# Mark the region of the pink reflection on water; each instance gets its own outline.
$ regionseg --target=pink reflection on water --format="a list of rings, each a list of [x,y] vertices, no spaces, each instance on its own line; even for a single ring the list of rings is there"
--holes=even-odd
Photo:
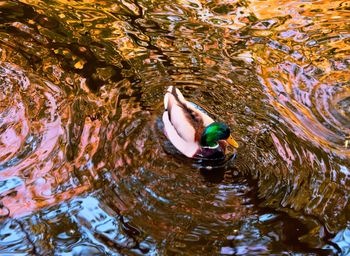
[[[88,190],[92,186],[88,177],[77,181],[74,170],[88,170],[91,177],[96,178],[97,174],[91,160],[99,145],[99,137],[101,121],[88,118],[83,121],[82,133],[78,139],[77,154],[72,164],[68,161],[66,156],[67,142],[69,138],[67,126],[73,115],[64,93],[61,88],[47,81],[42,81],[34,75],[28,75],[15,66],[8,65],[1,70],[0,75],[6,77],[6,87],[11,93],[0,91],[0,98],[4,99],[0,105],[0,182],[11,185],[3,185],[0,197],[5,210],[0,214],[8,214],[14,217],[30,214],[34,211],[67,200]],[[17,182],[10,183],[14,178]],[[100,163],[99,168],[104,167]]]

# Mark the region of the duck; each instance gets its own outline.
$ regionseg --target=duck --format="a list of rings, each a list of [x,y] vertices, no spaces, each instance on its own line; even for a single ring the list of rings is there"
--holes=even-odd
[[[195,104],[186,100],[180,90],[174,86],[169,86],[164,96],[164,112],[162,116],[162,120],[164,126],[163,130],[166,137],[176,149],[188,158],[203,159],[220,159],[225,157],[226,147],[230,145],[238,149],[238,144],[231,134],[230,128],[225,123],[215,121],[202,109]]]

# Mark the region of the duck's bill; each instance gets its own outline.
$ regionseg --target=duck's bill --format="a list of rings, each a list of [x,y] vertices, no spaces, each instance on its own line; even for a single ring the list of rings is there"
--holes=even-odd
[[[232,135],[230,135],[228,139],[226,141],[232,146],[236,148],[240,147],[239,146],[237,142],[233,139]]]

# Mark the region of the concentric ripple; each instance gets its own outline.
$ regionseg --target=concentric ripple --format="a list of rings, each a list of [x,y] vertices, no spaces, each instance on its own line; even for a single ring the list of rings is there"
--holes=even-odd
[[[348,157],[350,152],[348,145],[349,133],[349,110],[348,106],[349,96],[349,34],[345,24],[340,21],[338,16],[332,14],[334,5],[339,11],[347,7],[339,1],[334,1],[330,7],[325,3],[320,3],[316,6],[308,4],[293,5],[294,10],[289,17],[280,18],[281,22],[269,33],[270,38],[262,37],[256,37],[251,40],[254,53],[259,64],[259,72],[261,81],[265,87],[272,105],[277,109],[290,128],[298,135],[317,146],[343,157]],[[322,9],[329,10],[313,16],[306,16],[312,12],[316,13]],[[295,23],[304,16],[306,24]],[[258,36],[258,31],[254,32]]]
[[[332,75],[332,81],[328,81],[329,77],[323,77],[317,80],[308,75],[307,71],[300,67],[289,63],[282,63],[276,68],[270,69],[263,74],[269,74],[273,76],[264,80],[267,90],[271,97],[271,102],[282,115],[289,124],[292,129],[300,136],[316,145],[335,152],[340,156],[349,154],[349,151],[345,143],[350,132],[349,127],[349,111],[348,107],[349,95],[349,83],[342,81],[338,82],[333,80],[337,77]]]
[[[266,233],[263,227],[283,222],[279,217],[260,225],[258,220],[260,212],[255,208],[252,189],[248,180],[240,176],[237,165],[242,167],[246,164],[233,161],[222,167],[212,170],[197,168],[192,161],[172,150],[163,133],[160,118],[163,111],[162,99],[164,92],[169,84],[175,85],[182,90],[185,96],[206,109],[214,118],[225,122],[230,126],[235,137],[243,144],[241,154],[248,154],[250,147],[249,137],[244,136],[242,131],[251,128],[259,122],[256,118],[262,110],[264,102],[253,106],[250,111],[245,105],[254,102],[259,92],[254,85],[254,77],[249,75],[248,69],[233,65],[225,59],[220,59],[225,64],[219,69],[213,62],[205,66],[196,66],[198,55],[176,54],[164,51],[163,59],[171,59],[171,63],[165,67],[146,59],[139,71],[143,74],[143,79],[132,84],[120,84],[118,92],[120,112],[111,118],[102,134],[100,151],[111,152],[106,166],[111,168],[106,174],[104,183],[108,185],[103,193],[112,194],[110,205],[115,205],[133,226],[135,235],[141,238],[146,234],[156,241],[164,241],[158,248],[161,252],[179,253],[184,249],[198,252],[204,249],[210,254],[235,252],[241,255],[252,253],[264,253],[270,245],[270,235]],[[103,89],[104,102],[113,102],[113,94],[108,93],[110,86]],[[189,68],[182,66],[186,61],[194,63]],[[275,236],[284,236],[283,231]],[[127,85],[128,90],[121,89]],[[118,122],[111,121],[118,118]]]
[[[222,0],[204,1],[188,0],[170,1],[74,1],[24,1],[1,1],[0,8],[0,153],[0,247],[1,253],[44,255],[149,255],[162,254],[207,255],[314,254],[329,255],[346,249],[348,245],[341,246],[347,238],[350,175],[349,168],[349,57],[348,5],[339,1],[320,1],[314,2]],[[169,85],[176,85],[186,97],[203,108],[217,120],[227,122],[240,145],[236,158],[218,167],[200,165],[177,153],[163,134],[161,119],[164,93]]]

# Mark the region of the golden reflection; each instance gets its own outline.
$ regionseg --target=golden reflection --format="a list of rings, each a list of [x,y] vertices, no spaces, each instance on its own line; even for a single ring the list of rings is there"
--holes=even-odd
[[[341,1],[319,1],[315,3],[306,3],[283,1],[278,3],[271,1],[252,1],[250,5],[257,17],[271,23],[271,17],[285,17],[282,22],[269,31],[275,33],[267,35],[261,34],[255,35],[263,38],[268,37],[269,44],[264,46],[260,45],[264,50],[256,51],[257,45],[253,49],[253,57],[260,62],[259,74],[268,90],[271,102],[285,119],[289,121],[299,135],[312,142],[340,155],[350,156],[350,151],[344,149],[343,145],[344,137],[341,133],[346,134],[350,131],[344,127],[344,120],[349,118],[340,109],[336,107],[338,103],[350,96],[347,86],[342,86],[343,83],[347,83],[349,77],[348,66],[346,58],[350,51],[347,39],[349,35],[343,20],[348,18],[347,13],[342,11],[346,8]],[[278,8],[281,4],[285,8]]]

